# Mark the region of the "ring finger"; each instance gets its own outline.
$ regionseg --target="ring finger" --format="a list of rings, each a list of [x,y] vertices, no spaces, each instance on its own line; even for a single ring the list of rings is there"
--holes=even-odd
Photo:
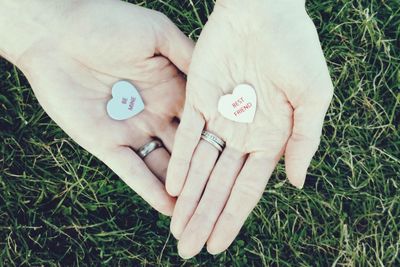
[[[136,146],[132,148],[144,162],[146,165],[158,179],[164,183],[166,178],[167,169],[170,157],[170,155],[168,151],[165,147],[162,141],[152,137],[147,137],[141,142],[142,146]],[[151,148],[146,153],[144,157],[138,151],[145,147]]]
[[[159,180],[165,184],[166,175],[167,171],[168,164],[170,157],[170,155],[167,150],[163,147],[162,147],[155,150],[145,157],[143,160],[150,170],[156,175]]]
[[[146,157],[142,158],[145,163],[149,168],[157,177],[161,181],[165,184],[166,177],[167,173],[167,170],[170,158],[170,152],[172,149],[174,138],[178,125],[176,122],[173,121],[167,125],[167,126],[157,133],[156,132],[157,137],[147,137],[140,143],[143,145],[149,144],[153,140],[156,138],[162,141],[163,146],[155,149],[149,153]],[[135,147],[135,151],[138,151],[139,147]]]

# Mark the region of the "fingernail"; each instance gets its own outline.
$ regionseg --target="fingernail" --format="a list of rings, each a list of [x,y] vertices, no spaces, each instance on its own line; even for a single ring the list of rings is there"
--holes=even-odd
[[[183,248],[179,245],[181,243],[178,243],[178,253],[181,258],[185,259],[189,259],[193,257],[194,255],[188,251]]]
[[[305,182],[305,178],[296,178],[298,179],[289,180],[292,185],[299,189],[303,189]]]
[[[216,255],[222,252],[223,250],[222,251],[219,249],[215,247],[208,245],[207,244],[207,249],[208,253],[213,254],[211,255]]]

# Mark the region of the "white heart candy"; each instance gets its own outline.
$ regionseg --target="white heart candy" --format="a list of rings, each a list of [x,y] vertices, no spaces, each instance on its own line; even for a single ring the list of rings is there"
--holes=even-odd
[[[241,84],[236,86],[232,94],[225,95],[220,98],[218,104],[218,110],[222,116],[232,121],[243,123],[249,123],[253,122],[256,110],[257,104],[257,98],[256,93],[253,87],[249,85],[245,84]]]
[[[107,112],[112,119],[117,120],[125,120],[130,118],[138,114],[144,110],[144,104],[142,99],[138,91],[135,86],[130,83],[126,81],[119,81],[113,85],[112,90],[112,98],[107,104]]]

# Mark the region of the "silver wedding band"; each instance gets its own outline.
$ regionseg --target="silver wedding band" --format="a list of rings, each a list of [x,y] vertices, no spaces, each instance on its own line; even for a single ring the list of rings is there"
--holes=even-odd
[[[143,159],[156,149],[164,147],[163,143],[158,139],[152,139],[151,141],[141,147],[137,150],[137,153],[141,159]]]
[[[204,129],[201,135],[201,139],[202,139],[212,145],[220,152],[222,152],[225,146],[225,142],[220,138],[214,134],[205,130]]]

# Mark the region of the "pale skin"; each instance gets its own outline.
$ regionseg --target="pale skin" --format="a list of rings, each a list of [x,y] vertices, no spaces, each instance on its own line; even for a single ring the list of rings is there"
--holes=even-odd
[[[305,11],[304,1],[288,0],[277,1],[267,0],[241,1],[231,0],[219,0],[198,41],[189,70],[185,108],[175,141],[168,171],[166,184],[167,190],[172,196],[178,196],[171,223],[171,231],[179,241],[178,246],[179,254],[186,259],[198,254],[206,242],[208,252],[216,255],[229,247],[252,210],[258,202],[279,159],[284,156],[288,180],[299,189],[303,187],[309,164],[319,145],[324,118],[333,94],[333,87],[315,27]],[[227,120],[217,112],[217,102],[222,95],[230,94],[235,86],[242,83],[250,84],[256,90],[258,107],[253,123],[241,124]],[[202,129],[215,133],[226,142],[226,147],[220,156],[215,148],[200,138]]]
[[[333,88],[315,28],[304,10],[304,0],[254,0],[250,1],[230,0],[219,0],[211,17],[200,37],[189,72],[187,99],[181,125],[175,142],[174,136],[177,125],[175,118],[180,116],[185,98],[184,93],[185,81],[178,71],[187,73],[191,59],[193,44],[164,16],[159,13],[118,1],[105,0],[65,1],[0,0],[0,55],[17,65],[28,78],[40,103],[52,119],[70,135],[76,142],[103,161],[131,187],[156,209],[166,215],[172,215],[171,231],[179,240],[178,249],[182,257],[189,258],[197,254],[206,242],[208,251],[214,254],[224,251],[234,240],[245,220],[260,198],[277,161],[284,155],[288,180],[298,188],[303,186],[308,166],[318,146],[324,117],[332,96]],[[256,89],[258,106],[254,122],[250,124],[238,124],[224,119],[216,110],[219,97],[230,92],[239,83],[248,83]],[[128,80],[138,88],[146,105],[145,111],[136,117],[123,122],[112,121],[106,114],[105,106],[111,95],[111,87],[117,80]],[[160,137],[166,148],[157,150],[143,161],[133,151],[155,136]],[[200,139],[201,132],[204,128],[216,134],[226,141],[227,146],[220,156],[215,148]],[[167,175],[166,170],[172,147],[174,151]],[[162,182],[167,177],[167,191]],[[179,197],[175,205],[175,195]]]
[[[103,0],[71,1],[22,1],[0,0],[0,54],[19,67],[27,77],[39,102],[50,117],[70,136],[81,146],[96,156],[107,165],[154,208],[165,215],[171,215],[175,204],[175,199],[166,192],[164,182],[177,124],[176,119],[181,114],[185,98],[185,80],[179,71],[187,72],[193,48],[193,44],[170,20],[160,13],[119,1]],[[126,80],[132,83],[138,88],[146,106],[144,111],[137,116],[121,122],[113,120],[106,114],[106,104],[111,99],[111,85],[120,80]],[[152,137],[159,137],[166,147],[157,149],[142,161],[134,151],[151,140]]]

